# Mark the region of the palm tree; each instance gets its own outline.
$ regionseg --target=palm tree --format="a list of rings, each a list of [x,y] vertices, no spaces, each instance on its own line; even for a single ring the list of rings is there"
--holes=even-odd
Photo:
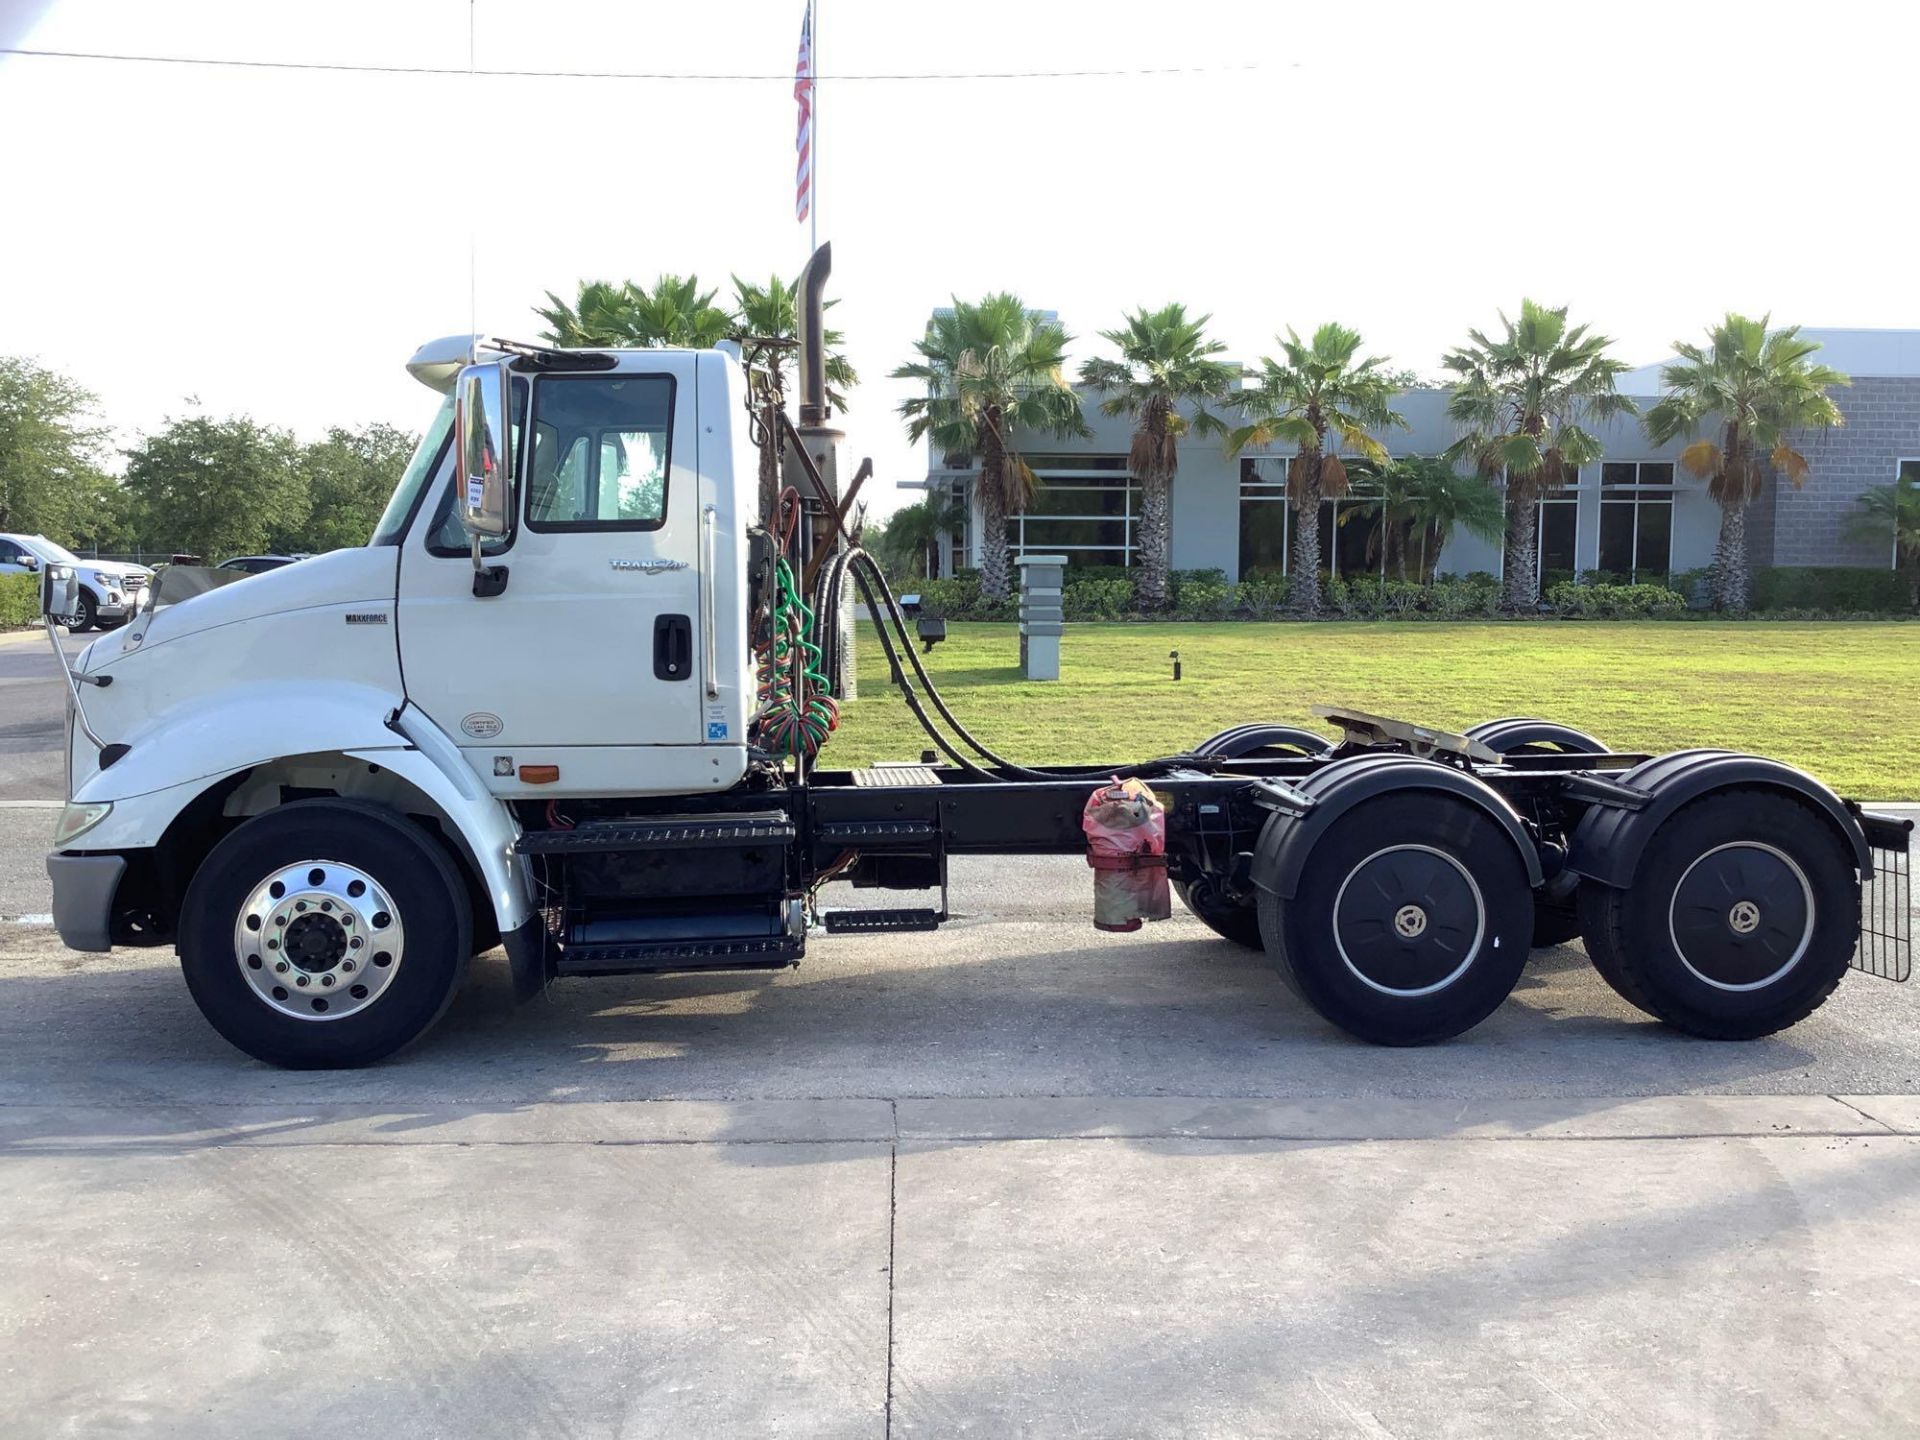
[[[740,344],[753,389],[757,419],[754,427],[759,451],[760,514],[771,515],[780,487],[780,446],[777,414],[784,405],[788,360],[798,347],[798,286],[771,275],[765,285],[733,277],[734,311],[729,324],[729,337]],[[845,392],[857,384],[857,373],[839,349],[845,337],[830,328],[824,334],[827,399],[834,409],[845,410]]]
[[[1456,528],[1489,540],[1501,537],[1505,527],[1504,507],[1499,494],[1475,477],[1461,475],[1442,458],[1413,456],[1378,467],[1372,477],[1379,493],[1374,505],[1382,520],[1369,544],[1368,561],[1381,561],[1405,581],[1410,551],[1419,583],[1431,584],[1440,553]]]
[[[1345,465],[1339,456],[1324,453],[1327,436],[1335,433],[1346,449],[1374,463],[1385,463],[1387,450],[1370,432],[1407,423],[1391,406],[1393,379],[1382,356],[1357,359],[1361,335],[1336,323],[1322,324],[1304,344],[1291,328],[1280,342],[1285,362],[1264,356],[1254,384],[1231,398],[1251,419],[1228,436],[1229,454],[1237,454],[1249,445],[1292,443],[1298,447],[1288,466],[1288,499],[1297,517],[1290,604],[1302,614],[1312,616],[1320,610],[1319,510],[1323,498],[1337,498],[1349,489]]]
[[[1904,467],[1892,485],[1872,487],[1856,498],[1861,510],[1851,517],[1847,530],[1848,537],[1863,542],[1891,543],[1898,567],[1907,571],[1910,607],[1920,612],[1920,479],[1911,468]]]
[[[945,493],[933,493],[920,502],[901,508],[888,517],[879,532],[861,543],[883,556],[890,569],[904,574],[910,565],[924,578],[936,578],[939,573],[939,553],[943,538],[964,526],[966,511]]]
[[[541,337],[555,345],[571,347],[709,348],[730,334],[731,318],[726,310],[714,303],[716,291],[701,291],[696,276],[661,275],[651,290],[628,281],[617,286],[603,281],[581,282],[574,306],[547,291],[549,307],[534,309],[549,327]]]
[[[1676,341],[1679,360],[1661,371],[1665,393],[1645,418],[1649,437],[1657,444],[1698,433],[1710,417],[1720,425],[1720,440],[1697,439],[1680,454],[1680,466],[1708,483],[1708,493],[1720,506],[1722,521],[1709,580],[1715,610],[1746,610],[1751,586],[1746,541],[1746,509],[1762,492],[1769,464],[1798,489],[1810,470],[1807,458],[1788,441],[1793,432],[1837,427],[1845,421],[1828,390],[1850,384],[1849,377],[1830,367],[1810,362],[1820,342],[1802,339],[1797,325],[1768,334],[1768,316],[1756,320],[1729,312],[1709,333],[1708,347]]]
[[[921,382],[925,391],[899,405],[911,442],[927,439],[954,464],[978,457],[982,519],[980,592],[985,599],[1004,600],[1010,593],[1006,519],[1030,502],[1036,484],[1032,471],[1013,443],[1015,429],[1064,436],[1088,434],[1079,399],[1062,375],[1068,336],[1058,323],[1035,315],[1013,294],[997,292],[974,304],[955,300],[951,309],[936,311],[916,349],[920,358],[896,368],[891,377]]]
[[[1127,317],[1123,328],[1099,333],[1120,352],[1119,360],[1099,358],[1086,361],[1079,372],[1082,383],[1105,396],[1099,407],[1103,415],[1134,417],[1136,424],[1130,444],[1129,469],[1140,483],[1142,505],[1136,542],[1140,567],[1136,591],[1143,609],[1162,609],[1169,598],[1171,520],[1169,492],[1178,467],[1177,442],[1186,433],[1225,435],[1227,424],[1207,408],[1209,402],[1226,398],[1236,374],[1235,368],[1211,358],[1226,348],[1203,334],[1211,315],[1188,320],[1183,306],[1174,302],[1152,313],[1142,309]],[[1183,404],[1191,408],[1191,418],[1180,412]]]
[[[1627,366],[1604,353],[1612,341],[1582,325],[1568,326],[1566,306],[1552,310],[1524,298],[1517,323],[1501,311],[1502,336],[1493,340],[1477,329],[1470,332],[1470,344],[1443,357],[1444,368],[1459,377],[1449,397],[1448,413],[1461,432],[1444,456],[1452,465],[1470,465],[1490,484],[1506,476],[1506,511],[1503,608],[1513,611],[1532,609],[1537,602],[1537,499],[1602,454],[1601,442],[1585,425],[1639,412],[1631,401],[1617,392],[1616,381]]]

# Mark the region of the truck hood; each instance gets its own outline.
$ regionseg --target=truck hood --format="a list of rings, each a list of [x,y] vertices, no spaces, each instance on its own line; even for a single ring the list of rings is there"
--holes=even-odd
[[[382,546],[339,550],[260,574],[249,576],[156,609],[143,608],[138,618],[98,640],[85,651],[81,666],[90,673],[104,670],[118,660],[151,651],[183,637],[268,616],[315,608],[364,602],[387,622],[396,597],[398,547]]]

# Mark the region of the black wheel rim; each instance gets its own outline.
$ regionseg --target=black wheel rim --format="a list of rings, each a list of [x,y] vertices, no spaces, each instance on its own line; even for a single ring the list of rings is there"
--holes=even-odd
[[[1486,907],[1477,882],[1458,858],[1433,847],[1409,844],[1382,848],[1359,862],[1342,883],[1333,907],[1334,940],[1342,960],[1355,977],[1375,991],[1401,998],[1415,998],[1442,990],[1461,978],[1477,956],[1486,932]]]
[[[1812,939],[1815,915],[1811,886],[1798,864],[1778,848],[1757,842],[1736,842],[1711,849],[1687,867],[1673,893],[1669,913],[1670,938],[1683,965],[1705,984],[1727,991],[1752,991],[1774,984],[1798,964]]]

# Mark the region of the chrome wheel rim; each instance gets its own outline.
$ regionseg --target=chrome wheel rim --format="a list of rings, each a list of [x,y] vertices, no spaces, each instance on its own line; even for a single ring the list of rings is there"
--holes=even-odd
[[[387,892],[365,872],[335,860],[313,859],[285,866],[262,878],[243,902],[234,926],[235,960],[251,991],[270,1008],[291,1018],[320,1023],[348,1018],[371,1007],[391,985],[404,957],[404,931],[400,913]]]
[[[1694,859],[1675,885],[1669,901],[1669,937],[1685,969],[1704,984],[1727,992],[1752,992],[1776,983],[1798,965],[1811,943],[1817,916],[1811,885],[1800,865],[1782,850],[1762,842],[1742,841],[1717,846]]]

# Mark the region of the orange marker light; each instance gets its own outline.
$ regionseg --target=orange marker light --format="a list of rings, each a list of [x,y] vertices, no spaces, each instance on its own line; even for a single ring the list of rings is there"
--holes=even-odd
[[[547,784],[557,782],[560,773],[558,765],[522,765],[517,768],[520,781],[527,784]]]

